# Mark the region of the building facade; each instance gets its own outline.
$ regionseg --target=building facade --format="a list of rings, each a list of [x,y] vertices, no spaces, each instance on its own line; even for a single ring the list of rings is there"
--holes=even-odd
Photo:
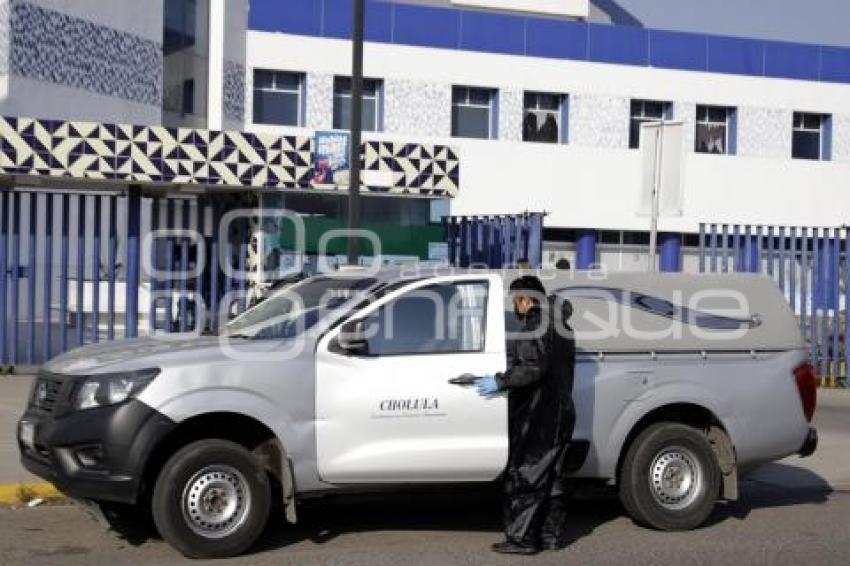
[[[370,136],[376,138],[413,137],[457,144],[463,165],[460,194],[450,203],[451,214],[472,215],[546,210],[547,237],[553,249],[570,250],[578,239],[646,246],[649,221],[641,206],[643,160],[639,148],[639,123],[663,118],[684,123],[681,213],[660,219],[661,232],[696,234],[701,222],[837,226],[846,223],[850,174],[850,52],[845,48],[599,24],[573,17],[525,11],[529,2],[368,2],[365,69]],[[262,131],[269,128],[324,129],[342,126],[335,111],[345,93],[341,81],[350,71],[350,2],[266,2],[254,0],[249,19],[247,58],[247,128]],[[286,80],[297,111],[284,117],[251,105],[265,96],[255,80],[267,81],[269,71]],[[641,263],[620,255],[616,267],[639,267]],[[608,3],[588,6],[587,18]]]
[[[366,25],[364,123],[366,141],[456,147],[462,171],[455,197],[432,194],[377,196],[364,199],[364,221],[392,242],[392,254],[427,257],[427,243],[437,237],[435,223],[446,214],[471,216],[546,211],[547,260],[584,250],[581,264],[599,260],[612,268],[645,268],[649,221],[642,198],[645,168],[640,146],[640,124],[663,119],[682,124],[681,187],[674,213],[662,216],[659,228],[687,250],[702,222],[810,226],[844,226],[850,204],[850,38],[842,46],[840,33],[829,27],[832,6],[825,0],[809,3],[808,11],[822,15],[808,37],[757,10],[734,18],[675,18],[676,10],[654,11],[639,2],[620,0],[368,0]],[[346,130],[349,124],[351,0],[214,0],[118,1],[8,0],[0,3],[0,111],[3,115],[231,130],[312,137],[318,131]],[[340,227],[347,213],[344,194],[305,190],[282,191],[273,203],[309,217],[319,231]],[[778,2],[776,12],[791,14],[800,3]],[[829,44],[793,43],[823,36]],[[686,10],[707,10],[702,2],[689,2]]]

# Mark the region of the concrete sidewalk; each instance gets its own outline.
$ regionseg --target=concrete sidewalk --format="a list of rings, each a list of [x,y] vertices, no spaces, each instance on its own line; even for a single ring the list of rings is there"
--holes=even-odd
[[[19,461],[19,452],[17,442],[17,423],[25,408],[33,377],[29,375],[1,375],[0,380],[0,486],[25,482],[38,482],[42,480],[24,470]]]
[[[782,461],[764,466],[749,477],[749,481],[796,489],[828,489],[850,491],[850,390],[820,389],[818,393],[818,407],[815,418],[815,425],[819,430],[820,442],[817,452],[809,458],[790,457]],[[0,486],[25,482],[39,482],[38,478],[25,471],[20,465],[16,437],[17,420],[23,412],[33,376],[0,376]]]

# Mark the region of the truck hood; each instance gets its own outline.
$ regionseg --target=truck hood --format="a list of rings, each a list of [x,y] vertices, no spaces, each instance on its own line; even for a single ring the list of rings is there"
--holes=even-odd
[[[184,338],[144,338],[120,340],[88,345],[70,351],[55,358],[43,367],[47,372],[77,375],[104,373],[115,371],[128,371],[153,367],[183,366],[201,362],[208,364],[233,360],[233,351],[238,351],[239,355],[262,354],[280,346],[282,340],[248,340],[236,338],[229,340],[227,349],[223,347],[219,336]]]

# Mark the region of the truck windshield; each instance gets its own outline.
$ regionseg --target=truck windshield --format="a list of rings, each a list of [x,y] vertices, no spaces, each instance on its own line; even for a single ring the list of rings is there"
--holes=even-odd
[[[353,299],[366,297],[378,284],[378,279],[372,278],[319,276],[304,280],[276,293],[230,322],[223,331],[223,335],[257,339],[270,339],[291,338],[311,328],[329,312],[342,306]]]

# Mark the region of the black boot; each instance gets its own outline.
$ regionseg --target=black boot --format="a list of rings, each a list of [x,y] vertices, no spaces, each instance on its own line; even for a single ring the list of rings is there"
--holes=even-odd
[[[538,554],[540,552],[540,548],[535,545],[523,544],[507,540],[499,543],[494,543],[491,547],[492,550],[497,553],[503,554],[524,555],[529,556]]]

